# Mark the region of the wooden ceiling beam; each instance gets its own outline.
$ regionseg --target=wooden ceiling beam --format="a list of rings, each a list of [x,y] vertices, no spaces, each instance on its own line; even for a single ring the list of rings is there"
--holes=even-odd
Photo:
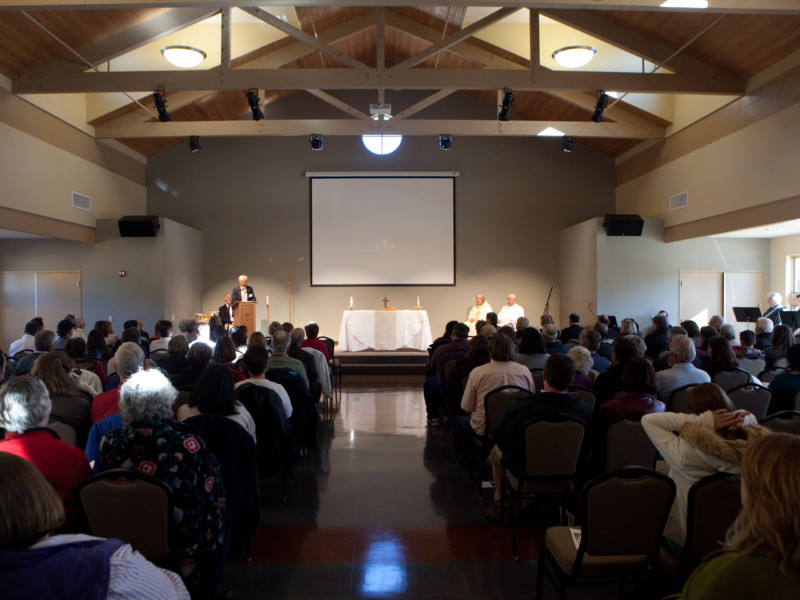
[[[619,92],[709,94],[740,95],[744,93],[744,82],[711,80],[700,75],[588,72],[538,71],[534,82],[530,70],[411,69],[398,73],[356,69],[233,69],[222,78],[219,71],[171,71],[100,73],[58,73],[37,77],[27,74],[13,81],[12,91],[18,94],[147,91],[163,84],[167,90],[245,89],[255,87],[278,90],[319,89],[431,89],[454,88],[468,90],[494,90],[508,87],[520,91],[581,91],[611,88]]]
[[[125,139],[142,138],[185,137],[196,135],[211,137],[250,136],[302,136],[314,133],[325,135],[355,135],[383,133],[422,136],[432,136],[432,126],[436,125],[436,131],[465,136],[513,136],[534,137],[549,126],[573,137],[643,139],[663,137],[625,123],[580,121],[514,121],[504,122],[492,120],[419,120],[405,119],[400,121],[376,122],[357,119],[325,119],[267,120],[255,121],[242,119],[230,121],[204,121],[184,122],[176,121],[118,125],[105,125],[97,128],[95,137]]]
[[[305,91],[319,99],[344,112],[361,120],[370,121],[370,116],[362,111],[357,109],[351,105],[319,89],[307,89]]]
[[[405,119],[410,116],[434,104],[456,92],[458,90],[452,89],[444,89],[438,91],[404,110],[394,116],[394,119],[399,120]]]
[[[428,58],[437,54],[463,41],[478,32],[496,23],[510,15],[520,10],[520,6],[515,8],[502,8],[449,36],[433,44],[424,50],[398,63],[391,68],[392,71],[398,71],[411,68],[423,62]]]
[[[564,8],[579,10],[628,10],[660,12],[698,12],[690,9],[662,9],[652,0],[608,0],[601,2],[590,0],[504,0],[503,5],[510,7],[525,7],[537,9]],[[158,0],[0,0],[0,10],[27,10],[92,9],[110,8],[125,9],[148,8],[161,8],[166,4]],[[709,7],[706,12],[752,14],[800,14],[800,9],[796,0],[708,0]],[[254,7],[270,5],[283,6],[342,6],[341,0],[169,0],[168,5],[179,7],[213,7],[217,10],[221,7]],[[408,6],[408,0],[347,0],[347,6],[359,7],[368,6]],[[497,0],[436,0],[436,6],[497,6]]]

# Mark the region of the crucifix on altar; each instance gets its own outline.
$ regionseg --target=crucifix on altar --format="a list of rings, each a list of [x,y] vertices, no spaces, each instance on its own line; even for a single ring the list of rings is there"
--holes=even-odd
[[[386,309],[388,308],[388,304],[389,300],[387,297],[384,297],[382,300],[382,301],[384,304],[384,309]]]
[[[288,296],[289,316],[288,321],[292,322],[292,282],[296,280],[289,274],[285,280],[287,283]]]

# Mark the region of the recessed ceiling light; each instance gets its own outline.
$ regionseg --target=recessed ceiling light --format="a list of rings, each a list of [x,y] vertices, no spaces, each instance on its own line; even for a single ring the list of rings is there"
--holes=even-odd
[[[708,4],[707,0],[666,0],[659,6],[665,8],[679,8],[702,9],[708,8]]]
[[[578,68],[587,64],[593,59],[596,54],[596,49],[590,46],[568,46],[552,52],[552,57],[557,63],[566,68]]]
[[[379,155],[384,155],[392,153],[398,148],[402,141],[402,135],[396,134],[364,134],[362,137],[362,142],[367,149],[374,154]]]
[[[186,46],[168,46],[161,49],[161,52],[165,59],[176,67],[185,68],[190,68],[199,65],[207,56],[205,52],[197,48]]]
[[[564,132],[558,130],[552,127],[548,127],[537,134],[538,136],[549,137],[560,137],[565,135]]]

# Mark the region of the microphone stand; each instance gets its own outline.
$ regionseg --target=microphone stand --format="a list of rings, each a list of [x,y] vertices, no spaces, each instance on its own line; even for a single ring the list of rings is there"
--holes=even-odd
[[[554,286],[551,286],[547,299],[545,307],[543,314],[544,315],[550,314],[549,312],[549,308],[550,300]]]

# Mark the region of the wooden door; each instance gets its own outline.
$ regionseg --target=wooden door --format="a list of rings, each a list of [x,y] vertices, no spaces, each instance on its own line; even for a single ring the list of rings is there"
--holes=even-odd
[[[35,282],[35,272],[0,272],[0,324],[0,348],[7,352],[11,343],[22,336],[25,324],[36,315]]]
[[[687,320],[693,320],[701,327],[707,325],[711,315],[723,315],[723,300],[724,296],[723,271],[707,271],[681,270],[679,273],[680,281],[679,306],[679,315],[680,321]]]

